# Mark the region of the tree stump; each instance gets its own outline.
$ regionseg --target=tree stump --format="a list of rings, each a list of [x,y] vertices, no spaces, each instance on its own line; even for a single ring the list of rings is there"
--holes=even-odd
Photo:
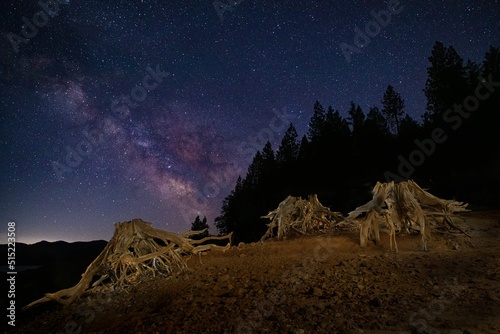
[[[326,229],[343,218],[339,212],[333,212],[328,208],[323,206],[319,201],[316,194],[309,196],[308,200],[297,197],[289,196],[279,204],[278,208],[261,217],[272,220],[268,225],[268,229],[260,241],[262,241],[275,236],[279,239],[281,239],[292,231],[296,231],[300,234],[306,234],[318,229]]]
[[[360,234],[360,246],[365,247],[368,239],[374,239],[377,245],[380,241],[379,232],[379,223],[384,223],[389,228],[390,244],[390,249],[393,250],[393,244],[397,253],[396,232],[403,231],[408,234],[412,228],[418,229],[421,235],[421,250],[427,251],[426,241],[430,238],[430,221],[436,221],[435,229],[440,228],[448,232],[455,230],[469,236],[466,232],[459,228],[451,219],[457,213],[469,211],[466,204],[452,200],[441,199],[420,188],[412,179],[397,184],[393,181],[389,183],[377,183],[372,191],[373,196],[372,200],[349,213],[347,219],[360,223],[361,227]]]
[[[66,306],[71,304],[84,293],[106,284],[108,288],[114,289],[137,283],[140,277],[148,273],[169,276],[174,270],[186,268],[187,266],[183,256],[198,253],[212,249],[218,249],[227,250],[230,246],[231,234],[220,237],[208,237],[198,240],[188,239],[189,236],[205,232],[203,231],[190,231],[181,235],[153,228],[152,224],[139,219],[134,220],[122,223],[116,223],[114,235],[100,254],[87,268],[78,284],[70,288],[64,289],[54,293],[50,293],[24,307],[23,310],[27,309],[36,305],[54,300]],[[228,238],[228,244],[224,246],[209,244],[197,245],[209,240],[220,240]],[[100,277],[94,281],[95,276]]]

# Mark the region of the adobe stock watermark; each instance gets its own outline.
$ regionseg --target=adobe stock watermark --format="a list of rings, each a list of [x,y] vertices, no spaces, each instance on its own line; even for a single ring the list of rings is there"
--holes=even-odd
[[[269,125],[263,128],[258,132],[256,136],[248,136],[246,141],[241,142],[238,146],[238,151],[240,154],[244,154],[248,157],[252,157],[257,150],[261,150],[263,146],[267,143],[267,141],[273,142],[275,138],[275,134],[279,133],[287,129],[292,121],[296,116],[291,113],[287,114],[284,107],[281,112],[277,109],[273,107],[272,111],[275,116],[269,121]]]
[[[16,268],[16,223],[11,221],[7,225],[8,236],[7,240],[8,244],[7,253],[8,264],[7,269],[7,279],[6,279],[8,287],[7,294],[8,301],[7,314],[7,322],[9,326],[15,327],[16,317],[16,277],[17,273]]]
[[[398,0],[391,0],[387,2],[387,9],[384,9],[377,12],[373,9],[370,13],[373,18],[374,19],[366,23],[363,31],[356,25],[354,30],[355,34],[353,40],[353,45],[345,43],[340,43],[340,48],[347,62],[350,64],[352,55],[356,53],[361,53],[361,49],[366,47],[371,43],[371,39],[379,35],[383,28],[387,27],[391,23],[392,15],[398,15],[404,8],[404,6],[400,5]]]
[[[164,77],[170,76],[170,73],[162,72],[158,64],[155,70],[151,69],[149,66],[145,69],[148,74],[145,75],[140,83],[135,85],[131,90],[130,95],[122,95],[117,99],[113,99],[111,102],[111,110],[119,119],[123,120],[130,116],[128,108],[123,108],[124,104],[130,108],[134,109],[148,97],[148,93],[156,89],[160,83],[162,83]]]
[[[280,111],[274,107],[272,111],[274,115],[270,120],[268,126],[264,127],[254,136],[248,136],[246,140],[242,141],[238,146],[238,153],[243,154],[246,158],[250,158],[254,156],[256,151],[261,150],[267,141],[274,142],[275,135],[287,129],[291,122],[296,116],[290,113],[287,113],[285,107]],[[228,166],[224,172],[222,178],[217,178],[215,174],[210,174],[211,180],[204,185],[202,189],[198,190],[192,201],[186,201],[182,202],[183,207],[181,211],[183,215],[183,219],[187,222],[191,222],[193,217],[189,216],[189,209],[198,207],[202,207],[207,204],[208,198],[214,197],[220,194],[221,190],[230,186],[244,171],[241,167]]]
[[[318,243],[313,252],[313,256],[305,258],[301,264],[295,266],[290,270],[286,271],[281,277],[282,283],[291,285],[291,293],[296,292],[298,288],[305,284],[309,275],[314,272],[316,263],[327,260],[334,252],[331,246],[334,244],[333,237],[327,237],[326,240],[319,239]],[[249,313],[245,320],[239,316],[236,320],[236,333],[253,333],[257,328],[262,326],[264,319],[274,313],[275,307],[285,302],[286,297],[281,289],[275,287],[268,295],[266,299],[258,303],[255,302],[256,309]],[[324,250],[322,255],[320,250]]]
[[[414,142],[417,148],[410,152],[407,159],[401,155],[398,156],[399,164],[397,174],[387,170],[384,174],[386,182],[394,181],[399,182],[408,179],[414,172],[416,167],[420,166],[425,162],[426,158],[431,156],[435,152],[437,145],[445,142],[449,138],[445,130],[441,128],[436,128],[431,131],[431,136],[422,140],[416,139]],[[474,95],[466,96],[461,104],[454,104],[452,109],[447,109],[443,114],[443,119],[445,123],[450,124],[451,130],[456,130],[460,128],[464,120],[470,117],[472,113],[478,109],[481,101],[487,100],[495,91],[495,87],[500,87],[500,82],[493,81],[492,74],[488,74],[488,79],[484,79],[481,75],[477,78],[479,82],[475,89]]]
[[[19,53],[19,48],[21,44],[28,44],[32,38],[34,38],[38,33],[38,28],[41,28],[45,26],[49,23],[50,18],[57,16],[59,13],[59,5],[67,4],[67,0],[51,0],[43,1],[41,0],[37,2],[41,9],[39,12],[34,13],[31,20],[24,16],[21,19],[23,23],[20,30],[20,35],[11,32],[6,35],[6,37],[9,41],[15,53]]]
[[[444,313],[446,309],[446,305],[451,304],[456,300],[457,296],[467,289],[466,287],[458,284],[458,279],[454,277],[450,280],[446,280],[444,282],[446,286],[440,295],[429,302],[426,308],[422,308],[417,311],[412,313],[409,318],[409,322],[411,333],[423,333],[438,332],[433,328],[431,327],[430,322],[435,321],[438,315]],[[399,334],[410,334],[409,332],[403,331]]]
[[[235,7],[241,4],[244,0],[232,0],[234,1],[229,0],[225,3],[221,1],[217,0],[213,1],[213,5],[216,11],[221,23],[223,22],[223,16],[224,12],[228,11],[232,12]]]
[[[100,124],[94,128],[90,129],[85,129],[80,132],[84,138],[74,148],[69,145],[66,146],[66,153],[63,162],[55,161],[51,161],[51,165],[56,178],[61,183],[65,178],[65,173],[70,173],[81,164],[84,158],[88,156],[96,149],[105,142],[103,138],[107,135],[113,134],[106,131],[105,120],[101,120]],[[145,69],[146,74],[140,83],[136,84],[127,95],[123,94],[119,98],[111,100],[110,108],[114,116],[123,121],[130,116],[130,112],[129,108],[133,109],[138,107],[140,103],[146,99],[149,93],[156,89],[161,82],[162,84],[164,78],[171,74],[160,70],[160,65],[157,65],[155,70],[148,66]]]

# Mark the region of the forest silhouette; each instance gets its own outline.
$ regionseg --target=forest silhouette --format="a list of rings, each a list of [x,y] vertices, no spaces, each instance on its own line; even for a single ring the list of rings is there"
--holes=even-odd
[[[463,60],[452,46],[447,47],[436,41],[429,58],[428,77],[423,90],[427,98],[427,108],[421,119],[416,120],[406,113],[404,99],[390,84],[381,99],[381,108],[375,106],[366,111],[352,101],[346,119],[332,106],[324,108],[320,102],[315,102],[307,134],[300,139],[292,123],[287,130],[276,153],[269,142],[255,154],[246,175],[238,178],[234,190],[224,199],[220,215],[214,221],[220,234],[233,233],[233,243],[258,241],[266,230],[267,221],[261,217],[277,207],[280,202],[289,195],[305,197],[310,194],[317,194],[320,201],[334,210],[345,214],[371,198],[370,190],[376,182],[400,181],[410,179],[442,198],[455,198],[469,203],[473,209],[499,208],[498,187],[500,183],[500,158],[498,151],[500,140],[500,57],[498,48],[490,47],[481,63]]]

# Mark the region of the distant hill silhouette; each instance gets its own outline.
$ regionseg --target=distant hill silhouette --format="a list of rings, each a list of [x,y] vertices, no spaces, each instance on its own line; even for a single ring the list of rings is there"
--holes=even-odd
[[[16,278],[16,306],[20,315],[21,313],[20,308],[32,301],[42,297],[45,293],[58,291],[58,290],[71,287],[79,281],[82,274],[90,263],[96,258],[106,245],[107,241],[101,240],[96,241],[84,242],[74,242],[70,243],[62,241],[52,242],[43,241],[33,244],[16,243],[16,267],[29,266],[40,266],[35,269],[31,269],[18,272]],[[3,244],[0,247],[1,254],[7,254],[7,245]],[[6,295],[2,294],[1,299],[1,305],[6,305]]]

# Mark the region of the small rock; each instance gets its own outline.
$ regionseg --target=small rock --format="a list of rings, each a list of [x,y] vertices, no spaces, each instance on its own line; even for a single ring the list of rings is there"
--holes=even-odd
[[[374,330],[378,330],[382,329],[382,325],[377,320],[373,320],[369,325],[369,329]]]
[[[218,282],[224,282],[228,280],[229,280],[229,276],[230,275],[226,274],[222,276],[217,279]]]
[[[295,329],[293,333],[296,334],[303,334],[305,333],[304,329]]]
[[[410,327],[411,331],[412,334],[418,334],[416,333],[423,334],[439,334],[437,331],[430,327],[425,326],[424,327],[422,323],[410,323]]]
[[[278,320],[277,316],[273,313],[272,315],[271,313],[271,315],[267,317],[267,320],[275,322],[279,321]]]
[[[391,260],[390,263],[397,267],[399,267],[400,266],[398,262],[394,260]]]
[[[352,329],[347,331],[346,333],[349,334],[361,334],[365,333],[363,329],[359,328],[355,328],[357,329]]]
[[[327,319],[321,319],[318,325],[319,327],[320,328],[324,330],[325,329],[328,327],[330,327],[330,321]]]
[[[308,307],[305,312],[305,315],[308,317],[310,317],[316,313],[315,309],[312,305],[311,307]]]
[[[500,300],[494,293],[491,292],[488,294],[488,298],[493,301],[498,301]]]
[[[382,302],[380,298],[377,296],[375,297],[374,298],[370,300],[369,305],[376,307],[380,307],[382,306]]]
[[[321,311],[322,311],[326,308],[327,304],[324,302],[318,302],[320,303],[316,304],[316,308]]]
[[[313,290],[313,295],[319,297],[321,297],[323,295],[323,291],[319,288],[318,287],[314,287]]]

